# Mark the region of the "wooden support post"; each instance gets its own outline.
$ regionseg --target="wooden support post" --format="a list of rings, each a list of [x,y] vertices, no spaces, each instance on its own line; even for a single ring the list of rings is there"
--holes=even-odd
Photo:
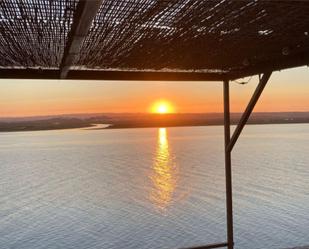
[[[66,78],[71,66],[73,65],[80,52],[81,47],[87,35],[93,20],[97,13],[102,2],[102,0],[80,0],[77,5],[73,20],[72,26],[68,36],[68,39],[64,53],[60,67],[60,79],[65,79]]]

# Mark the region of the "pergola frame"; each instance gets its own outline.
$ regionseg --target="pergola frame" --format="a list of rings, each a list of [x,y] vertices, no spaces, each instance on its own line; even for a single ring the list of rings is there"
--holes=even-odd
[[[74,14],[74,18],[59,68],[40,68],[4,67],[0,68],[0,78],[7,79],[44,79],[93,80],[157,81],[168,81],[172,82],[181,81],[219,81],[223,82],[224,111],[225,169],[226,191],[227,241],[222,243],[214,244],[190,248],[193,249],[206,249],[224,247],[230,249],[234,249],[233,220],[232,179],[232,167],[231,158],[232,150],[238,139],[267,83],[273,71],[302,66],[309,64],[309,50],[301,50],[296,53],[290,55],[285,50],[285,56],[282,60],[277,58],[273,58],[265,62],[244,66],[246,67],[221,72],[214,70],[207,72],[196,70],[162,71],[150,70],[118,70],[78,69],[74,68],[74,63],[78,58],[83,44],[89,31],[91,24],[99,10],[103,0],[79,0]],[[259,74],[263,74],[256,89],[251,98],[232,136],[230,132],[230,96],[229,89],[230,81],[241,78]]]
[[[231,156],[232,150],[248,120],[266,85],[273,71],[266,71],[260,79],[259,83],[238,123],[237,127],[232,135],[230,133],[230,90],[229,92],[230,81],[227,77],[227,75],[223,75],[195,73],[169,73],[141,72],[108,72],[102,71],[99,76],[104,76],[104,79],[109,80],[141,80],[156,81],[160,80],[169,81],[186,81],[190,80],[197,81],[223,81],[224,119],[225,161],[226,207],[227,235],[227,242],[225,242],[190,248],[191,249],[207,249],[225,247],[229,249],[234,249],[233,217],[233,205],[232,182],[232,169]],[[20,75],[21,70],[17,69],[15,70],[6,70],[4,74],[0,74],[2,78],[9,78],[14,75],[14,78],[24,78],[26,74],[30,78],[42,79],[46,77],[48,79],[58,79],[58,70],[46,70],[49,72],[41,71],[23,70]],[[70,79],[83,79],[82,75],[87,75],[86,79],[97,79],[98,74],[90,71],[84,72],[72,71]]]
[[[230,80],[223,80],[224,120],[224,142],[225,168],[226,202],[227,240],[227,242],[205,245],[206,246],[194,247],[189,249],[206,249],[226,247],[229,249],[233,249],[234,247],[233,215],[233,207],[232,174],[232,167],[231,158],[232,150],[238,139],[250,116],[264,89],[272,73],[273,72],[269,71],[264,73],[260,80],[244,112],[243,113],[235,130],[231,137],[230,128],[231,127],[230,120],[230,90],[229,92]]]
[[[253,110],[255,105],[258,101],[271,75],[271,72],[265,72],[260,80],[260,81],[245,110],[231,138],[230,135],[230,102],[229,85],[229,81],[223,81],[224,97],[224,126],[225,148],[225,167],[226,189],[226,203],[227,225],[227,245],[228,249],[234,249],[233,220],[233,215],[232,192],[232,172],[231,153],[234,146],[237,140],[240,135],[242,130],[246,124]],[[212,246],[208,248],[213,248]]]
[[[176,68],[168,70],[161,69],[133,68],[129,70],[125,68],[112,68],[84,67],[78,64],[79,57],[83,52],[83,43],[87,42],[87,37],[92,31],[90,26],[100,12],[100,7],[105,2],[102,0],[69,0],[78,2],[75,8],[71,26],[68,33],[60,65],[56,66],[28,66],[13,65],[0,67],[0,78],[13,79],[19,78],[26,79],[68,79],[72,80],[76,79],[81,80],[132,80],[155,81],[218,81],[233,80],[249,76],[260,74],[271,71],[276,71],[305,65],[309,65],[309,46],[295,45],[294,49],[287,46],[282,48],[281,55],[271,56],[264,61],[258,60],[252,63],[246,57],[241,65],[235,65],[235,67],[210,68],[205,70],[190,68],[180,70]],[[307,28],[303,31],[303,27],[298,32],[303,33],[301,43],[305,43],[309,41],[309,32]],[[293,1],[295,7],[304,1]],[[282,26],[276,26],[271,28],[277,29],[281,32]],[[289,1],[284,1],[281,2],[287,4],[285,7],[289,8]],[[19,32],[10,30],[9,35]],[[257,40],[262,39],[263,35],[255,37]],[[271,30],[258,30],[263,33]],[[18,42],[17,38],[14,36],[14,42]],[[218,39],[224,39],[224,37],[219,36]],[[213,2],[219,2],[222,0],[216,0]],[[231,29],[231,35],[235,35]],[[223,52],[217,56],[225,54]],[[228,31],[222,30],[223,33]],[[232,5],[234,1],[230,1]],[[246,37],[242,38],[246,41]]]

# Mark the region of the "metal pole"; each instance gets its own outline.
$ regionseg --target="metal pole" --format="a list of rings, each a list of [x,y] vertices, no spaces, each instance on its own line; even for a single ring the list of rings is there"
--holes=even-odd
[[[242,130],[246,124],[253,110],[269,79],[272,73],[273,72],[266,72],[260,80],[260,81],[253,95],[248,104],[246,109],[243,114],[236,128],[232,137],[231,138],[227,148],[229,150],[227,151],[232,151],[233,148]]]
[[[231,151],[227,149],[230,142],[230,116],[229,93],[229,82],[230,81],[226,80],[223,82],[224,98],[224,124],[225,146],[225,167],[226,189],[226,204],[227,226],[227,233],[228,249],[234,249],[233,228],[233,220],[232,197],[232,183],[231,160]]]

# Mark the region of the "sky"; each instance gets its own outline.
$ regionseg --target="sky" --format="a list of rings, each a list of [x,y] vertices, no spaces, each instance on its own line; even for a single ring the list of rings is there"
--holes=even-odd
[[[222,97],[222,82],[163,82],[85,81],[41,80],[14,80],[0,79],[1,88],[0,95],[0,117],[10,117],[67,114],[80,113],[142,113],[149,112],[155,103],[160,100],[169,102],[174,112],[183,113],[223,112]],[[309,111],[309,67],[302,67],[273,73],[254,111],[261,112],[302,111]],[[242,112],[246,106],[258,82],[256,75],[244,86],[231,81],[230,99],[232,112]]]

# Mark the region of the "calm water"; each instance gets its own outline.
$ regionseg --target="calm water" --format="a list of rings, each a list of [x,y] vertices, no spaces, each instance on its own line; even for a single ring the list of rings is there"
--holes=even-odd
[[[7,133],[0,133],[0,248],[39,249],[73,248],[78,249],[94,248],[99,249],[138,249],[181,248],[225,241],[225,197],[223,147],[223,127],[195,127],[190,128],[99,130],[71,130]],[[299,124],[297,125],[279,125],[247,126],[233,152],[235,231],[236,249],[282,248],[309,244],[309,124]]]

